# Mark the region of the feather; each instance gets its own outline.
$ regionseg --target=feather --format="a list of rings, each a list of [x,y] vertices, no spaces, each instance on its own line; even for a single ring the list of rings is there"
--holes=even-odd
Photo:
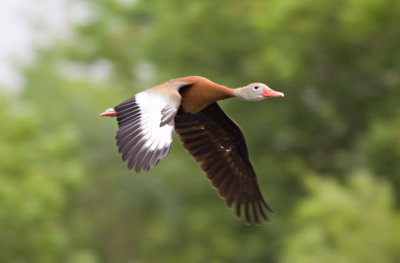
[[[244,137],[238,125],[231,120],[222,110],[215,101],[199,112],[194,114],[185,112],[181,107],[175,117],[175,130],[178,134],[184,146],[194,158],[196,161],[200,162],[201,167],[206,173],[212,184],[217,190],[221,198],[225,199],[226,203],[228,207],[234,206],[237,217],[241,217],[243,210],[245,222],[249,224],[253,222],[259,224],[261,218],[267,221],[266,211],[272,212],[262,197],[256,178],[256,174],[250,161]]]

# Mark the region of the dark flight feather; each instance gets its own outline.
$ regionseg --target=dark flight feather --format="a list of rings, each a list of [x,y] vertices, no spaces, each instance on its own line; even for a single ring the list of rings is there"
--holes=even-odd
[[[179,136],[185,147],[196,161],[200,162],[201,167],[206,173],[212,184],[217,190],[221,198],[225,199],[227,206],[230,207],[234,206],[235,212],[238,218],[244,215],[245,221],[248,225],[252,222],[259,224],[261,218],[268,221],[265,211],[272,212],[272,211],[262,197],[257,181],[256,174],[250,161],[244,137],[238,125],[229,118],[221,109],[215,101],[199,112],[194,114],[186,113],[181,107],[175,117],[175,129]]]

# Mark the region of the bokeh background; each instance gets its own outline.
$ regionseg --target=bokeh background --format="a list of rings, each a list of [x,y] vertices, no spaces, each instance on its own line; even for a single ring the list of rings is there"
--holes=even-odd
[[[97,263],[176,262],[270,262],[282,263],[303,262],[311,263],[328,262],[400,262],[400,8],[398,0],[250,0],[135,0],[19,0],[1,2],[0,81],[0,262],[14,263],[35,262]],[[176,138],[169,156],[149,172],[137,175],[127,169],[117,152],[114,137],[117,127],[115,120],[98,117],[99,113],[140,91],[170,79],[188,75],[200,75],[232,88],[258,81],[286,94],[285,98],[250,103],[233,99],[220,103],[224,109],[243,129],[263,194],[276,213],[270,216],[271,222],[258,227],[243,225],[218,197],[201,170]]]

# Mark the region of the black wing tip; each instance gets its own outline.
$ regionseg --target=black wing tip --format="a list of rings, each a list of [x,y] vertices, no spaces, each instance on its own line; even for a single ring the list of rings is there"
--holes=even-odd
[[[244,220],[243,221],[245,225],[249,225],[262,226],[264,221],[266,224],[271,222],[266,212],[267,211],[271,214],[276,213],[274,212],[270,212],[270,209],[268,209],[264,206],[262,206],[263,202],[262,201],[258,201],[258,203],[245,203],[229,204],[232,206],[226,205],[229,207],[234,206],[235,213],[236,219],[240,220]],[[251,209],[250,207],[251,204]]]
[[[128,170],[132,170],[135,174],[140,174],[142,172],[146,173],[151,169],[139,168],[141,169],[136,169],[136,168],[135,164],[134,164],[130,166],[128,162],[127,166]],[[151,166],[150,168],[152,168]]]
[[[147,152],[139,149],[140,152],[135,151],[133,154],[129,151],[121,151],[121,148],[118,149],[119,153],[121,153],[121,158],[123,162],[127,162],[127,169],[132,170],[137,174],[143,171],[143,172],[147,172],[158,164],[160,160],[166,158],[169,152],[171,147],[169,146],[162,148],[156,150]]]

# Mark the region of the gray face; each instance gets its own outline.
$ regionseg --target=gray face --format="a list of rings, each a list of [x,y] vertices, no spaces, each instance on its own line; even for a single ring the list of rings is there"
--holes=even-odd
[[[238,97],[239,97],[246,100],[255,101],[260,100],[264,98],[263,95],[265,89],[269,89],[265,84],[259,83],[252,83],[240,88],[238,88],[236,93]]]

